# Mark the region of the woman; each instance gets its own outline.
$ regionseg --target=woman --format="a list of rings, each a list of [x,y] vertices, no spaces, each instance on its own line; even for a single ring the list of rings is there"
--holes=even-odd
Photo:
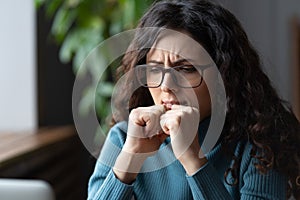
[[[139,88],[130,88],[134,92],[128,101],[124,92],[119,98],[117,110],[129,104],[130,116],[115,116],[115,123],[106,139],[121,149],[112,168],[98,161],[89,183],[89,199],[131,199],[134,195],[136,199],[286,199],[291,193],[299,199],[299,123],[285,102],[279,98],[266,75],[262,72],[259,57],[249,42],[247,37],[239,22],[231,13],[220,6],[204,0],[160,1],[153,5],[140,21],[138,28],[151,27],[161,28],[159,31],[138,31],[122,62],[120,73],[132,72],[127,79],[138,84]],[[226,92],[226,117],[221,136],[210,152],[203,152],[202,143],[210,122],[212,111],[211,92],[208,87],[208,81],[213,81],[215,76],[209,72],[211,60],[215,63],[223,79]],[[161,168],[143,173],[143,168],[148,158],[169,147],[177,160]],[[163,28],[174,30],[192,38],[195,42],[191,45],[190,41],[184,37],[161,33]],[[109,150],[104,146],[101,155],[110,159]],[[124,118],[129,122],[119,122]],[[152,167],[159,163],[155,161]]]

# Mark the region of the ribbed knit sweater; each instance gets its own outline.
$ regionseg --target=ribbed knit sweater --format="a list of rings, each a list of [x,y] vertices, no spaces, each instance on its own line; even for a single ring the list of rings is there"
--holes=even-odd
[[[266,175],[260,174],[253,164],[258,161],[250,156],[251,146],[250,142],[238,143],[235,148],[235,155],[241,158],[237,184],[233,186],[228,185],[225,181],[224,174],[227,169],[232,166],[233,161],[230,157],[222,151],[221,142],[217,143],[215,147],[206,155],[208,162],[195,173],[192,176],[188,176],[180,162],[176,159],[168,165],[160,169],[154,171],[139,173],[135,181],[129,185],[123,183],[116,178],[112,170],[113,164],[125,141],[126,137],[127,123],[122,122],[115,125],[110,131],[101,152],[101,154],[96,164],[95,169],[90,179],[88,189],[88,200],[112,200],[125,199],[131,200],[133,197],[137,200],[179,200],[198,199],[225,200],[229,199],[256,200],[260,199],[281,200],[286,199],[286,194],[287,178],[274,170],[270,170]],[[199,131],[199,141],[201,140],[200,136],[205,134],[209,122],[200,122]],[[165,142],[161,145],[160,150],[164,148],[166,150],[165,154],[169,153],[172,154],[169,143],[171,139],[167,138]],[[227,182],[232,183],[234,179],[230,173],[227,177]]]

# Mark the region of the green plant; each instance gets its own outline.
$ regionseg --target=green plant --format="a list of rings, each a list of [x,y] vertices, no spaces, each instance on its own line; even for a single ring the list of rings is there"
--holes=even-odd
[[[91,50],[97,46],[102,41],[115,34],[127,29],[133,28],[145,10],[154,0],[68,0],[35,0],[35,4],[38,10],[41,6],[45,9],[46,15],[54,21],[51,28],[51,35],[59,45],[61,45],[59,56],[61,62],[65,63],[72,62],[73,70],[75,74],[76,74],[81,64]],[[102,128],[106,131],[108,130],[106,119],[110,114],[110,97],[112,93],[113,85],[110,75],[114,69],[113,68],[109,68],[102,77],[101,90],[97,90],[95,104],[97,114]],[[80,103],[80,111],[83,115],[93,108],[92,99],[94,96],[92,89],[87,87]],[[93,71],[92,75],[97,76],[100,69],[94,68],[88,69]],[[97,80],[98,76],[92,79]]]

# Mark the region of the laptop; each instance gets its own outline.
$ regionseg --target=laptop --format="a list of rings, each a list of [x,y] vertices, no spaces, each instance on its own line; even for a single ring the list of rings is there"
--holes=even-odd
[[[40,180],[15,179],[1,179],[0,177],[0,199],[3,200],[55,200],[55,196],[53,191],[51,187],[47,182]]]

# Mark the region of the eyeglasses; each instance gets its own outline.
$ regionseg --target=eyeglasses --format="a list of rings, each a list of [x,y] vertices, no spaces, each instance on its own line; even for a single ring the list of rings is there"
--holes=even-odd
[[[166,73],[170,73],[173,80],[178,87],[187,88],[195,88],[201,85],[201,84],[203,80],[203,72],[204,70],[212,65],[208,64],[210,65],[199,66],[189,65],[185,65],[173,67],[165,67],[162,65],[137,65],[135,68],[135,73],[136,77],[140,84],[144,87],[151,88],[155,88],[160,87],[164,79],[164,77]]]

